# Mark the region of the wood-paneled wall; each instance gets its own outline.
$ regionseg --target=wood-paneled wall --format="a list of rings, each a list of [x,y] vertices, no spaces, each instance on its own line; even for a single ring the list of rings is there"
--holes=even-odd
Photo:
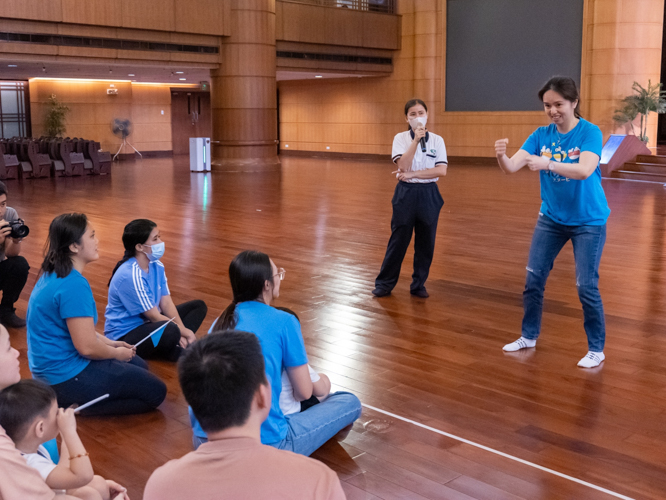
[[[44,133],[43,123],[49,97],[53,94],[71,109],[66,118],[67,131],[65,135],[71,137],[81,137],[99,141],[103,149],[111,151],[115,154],[122,140],[111,133],[111,123],[114,118],[129,118],[133,124],[133,134],[128,138],[139,151],[168,151],[172,150],[171,133],[171,95],[169,86],[133,84],[129,82],[112,82],[117,90],[119,95],[107,95],[106,91],[110,86],[111,82],[95,81],[51,80],[32,79],[30,83],[31,116],[33,135],[38,137]]]
[[[394,54],[394,74],[385,78],[280,82],[280,135],[282,149],[379,154],[389,155],[394,134],[405,129],[403,105],[411,97],[423,97],[429,105],[429,128],[444,137],[449,155],[472,156],[494,156],[494,140],[508,136],[510,152],[516,150],[535,128],[548,123],[542,112],[445,112],[445,29],[446,23],[445,0],[397,0],[402,20],[401,50]],[[660,77],[661,35],[664,4],[659,0],[586,0],[585,5],[582,71],[582,102],[584,116],[600,126],[606,139],[615,129],[612,120],[613,111],[622,97],[629,94],[634,79],[646,85],[648,78],[657,83]],[[656,114],[650,122],[649,137],[656,138]]]
[[[298,42],[333,45],[395,50],[399,49],[400,39],[400,18],[394,15],[340,8],[304,4],[277,0],[276,5],[276,39],[282,41]]]
[[[0,11],[3,17],[17,19],[44,21],[124,28],[133,28],[224,36],[229,34],[230,0],[123,0],[113,1],[91,0],[0,0]]]
[[[587,0],[587,58],[584,72],[587,91],[583,105],[590,119],[601,127],[606,137],[610,132],[628,133],[628,126],[617,130],[612,120],[613,112],[619,105],[619,100],[632,93],[632,83],[636,81],[646,87],[649,79],[654,83],[660,82],[664,4],[663,0]],[[648,122],[649,146],[655,147],[657,134],[657,116],[653,113]]]

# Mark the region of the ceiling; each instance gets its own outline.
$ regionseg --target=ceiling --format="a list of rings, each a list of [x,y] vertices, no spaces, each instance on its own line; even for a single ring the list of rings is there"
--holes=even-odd
[[[126,65],[103,65],[45,62],[0,60],[0,79],[9,79],[24,80],[37,77],[50,78],[98,79],[111,80],[122,80],[142,82],[183,84],[192,83],[198,83],[203,80],[210,81],[210,69],[203,67],[189,67],[185,65],[181,67],[155,66],[146,64]]]
[[[161,66],[146,64],[129,64],[111,65],[26,61],[15,61],[3,58],[0,61],[0,79],[11,80],[26,80],[30,78],[61,78],[111,80],[122,80],[142,82],[182,84],[196,84],[202,81],[210,81],[210,68],[185,64],[181,66]],[[277,70],[276,75],[277,81],[298,80],[306,80],[315,79],[320,76],[324,79],[337,78],[360,78],[374,75],[312,71],[283,71]]]

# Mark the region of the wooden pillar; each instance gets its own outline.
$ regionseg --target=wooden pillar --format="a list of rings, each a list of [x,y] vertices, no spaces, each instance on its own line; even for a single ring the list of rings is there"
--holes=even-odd
[[[585,118],[598,125],[604,134],[604,141],[616,128],[612,119],[615,109],[619,107],[622,98],[632,93],[631,88],[634,80],[646,87],[649,79],[654,84],[660,82],[664,0],[586,0],[586,44],[587,50],[583,74],[583,109]],[[649,146],[656,146],[657,128],[657,115],[652,113],[649,120],[648,133],[650,140]],[[623,129],[617,133],[625,133]]]
[[[231,36],[223,39],[220,48],[220,68],[212,72],[211,79],[213,123],[213,156],[212,165],[214,170],[245,171],[279,170],[279,160],[277,154],[276,51],[275,26],[275,0],[231,0]]]
[[[437,8],[437,0],[419,0],[414,2],[414,23],[413,27],[414,37],[414,94],[426,102],[429,106],[428,123],[430,127],[435,124],[437,115],[436,104],[439,100],[436,95],[436,82],[438,73],[437,48],[437,32],[438,22],[441,22],[441,15]]]

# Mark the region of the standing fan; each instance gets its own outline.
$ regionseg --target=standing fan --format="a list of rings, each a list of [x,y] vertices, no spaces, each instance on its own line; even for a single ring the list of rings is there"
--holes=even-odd
[[[121,152],[125,146],[129,146],[137,153],[142,157],[142,154],[126,139],[132,132],[132,125],[130,120],[126,119],[122,119],[116,118],[112,123],[111,127],[113,134],[121,138],[122,138],[122,142],[116,154],[114,155],[113,160],[115,161],[116,158]]]

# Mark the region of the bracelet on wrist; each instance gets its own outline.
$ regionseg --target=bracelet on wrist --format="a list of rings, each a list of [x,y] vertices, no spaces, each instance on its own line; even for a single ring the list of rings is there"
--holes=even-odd
[[[81,458],[84,457],[89,456],[89,452],[86,452],[86,453],[73,456],[70,456],[69,459],[72,460],[77,458]]]

